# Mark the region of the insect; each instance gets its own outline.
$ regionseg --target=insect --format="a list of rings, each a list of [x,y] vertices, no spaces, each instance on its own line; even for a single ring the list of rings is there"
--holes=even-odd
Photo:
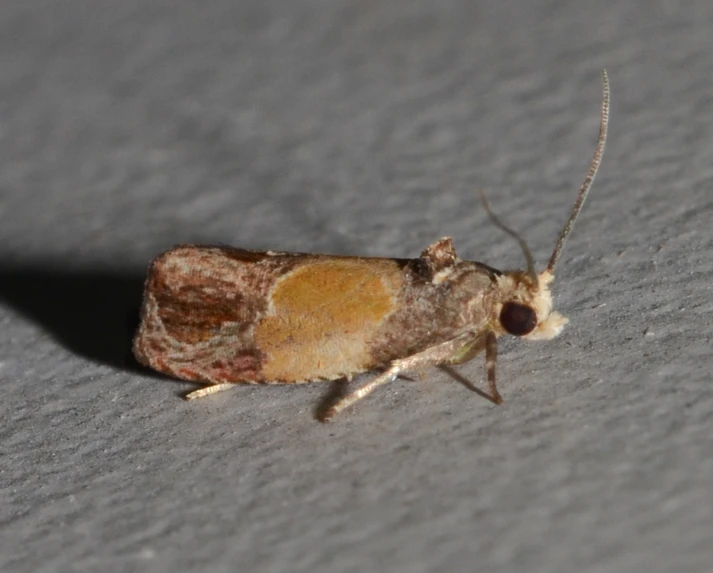
[[[233,248],[189,245],[178,246],[158,256],[150,265],[145,286],[140,325],[133,346],[137,360],[153,369],[183,379],[207,384],[186,395],[187,400],[205,396],[241,383],[297,383],[345,378],[370,370],[382,370],[374,378],[333,404],[321,417],[326,420],[407,371],[465,363],[484,350],[489,393],[478,391],[494,403],[503,402],[496,385],[497,337],[505,333],[529,340],[548,340],[558,335],[569,320],[553,310],[549,286],[565,243],[582,208],[600,164],[606,141],[609,113],[609,84],[606,70],[602,70],[603,92],[598,142],[585,179],[546,268],[537,274],[532,256],[524,240],[502,223],[491,211],[483,195],[484,206],[495,225],[517,240],[528,264],[526,270],[503,272],[480,263],[458,259],[450,238],[441,238],[415,259],[372,258],[254,251]]]

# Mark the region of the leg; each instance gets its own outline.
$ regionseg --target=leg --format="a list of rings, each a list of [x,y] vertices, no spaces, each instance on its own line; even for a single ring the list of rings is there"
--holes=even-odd
[[[469,390],[477,394],[481,397],[497,405],[502,402],[487,392],[479,388],[454,368],[451,365],[443,364],[442,365],[438,365],[438,367],[456,381],[460,383]]]
[[[327,421],[340,412],[366,396],[378,387],[395,379],[402,371],[426,366],[439,364],[447,361],[476,335],[468,333],[451,340],[402,359],[393,360],[387,370],[350,394],[342,398],[324,413],[321,421]]]
[[[486,334],[486,368],[491,400],[497,404],[502,404],[503,400],[497,389],[496,382],[497,343],[497,339],[495,333],[491,331]]]
[[[398,367],[392,366],[383,373],[370,381],[353,392],[342,398],[329,408],[323,415],[321,421],[325,422],[329,420],[341,411],[345,409],[370,393],[379,386],[392,381],[398,376]]]
[[[492,331],[485,332],[484,343],[479,349],[485,348],[486,356],[486,370],[490,393],[485,392],[477,387],[469,380],[462,375],[449,364],[439,364],[438,367],[454,379],[473,392],[497,405],[502,404],[503,400],[498,391],[496,385],[497,338]],[[467,356],[466,361],[473,357],[472,348],[465,349]],[[460,359],[460,354],[455,358]],[[458,363],[466,360],[458,360]]]
[[[197,390],[190,392],[184,396],[184,399],[188,401],[199,398],[214,394],[221,391],[226,390],[235,386],[235,384],[231,383],[219,383],[215,384],[211,384]]]

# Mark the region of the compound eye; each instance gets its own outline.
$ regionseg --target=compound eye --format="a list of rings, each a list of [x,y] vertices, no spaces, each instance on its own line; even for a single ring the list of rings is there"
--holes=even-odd
[[[537,317],[535,311],[530,307],[523,304],[513,302],[509,302],[503,305],[500,316],[500,321],[504,329],[509,333],[516,336],[523,336],[528,334],[533,331],[537,324]]]

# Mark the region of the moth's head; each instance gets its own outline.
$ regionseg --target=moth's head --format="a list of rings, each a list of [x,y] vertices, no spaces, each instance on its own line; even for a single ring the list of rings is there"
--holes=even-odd
[[[507,333],[532,340],[545,340],[553,338],[559,334],[568,320],[558,313],[552,311],[552,299],[548,284],[552,282],[554,269],[576,219],[581,211],[601,162],[607,136],[609,112],[609,83],[606,71],[602,70],[603,90],[599,134],[596,147],[586,176],[570,214],[569,218],[561,231],[547,267],[544,271],[536,274],[533,256],[523,238],[500,221],[498,217],[492,212],[481,190],[481,198],[485,209],[493,223],[516,240],[519,244],[527,262],[527,270],[504,273],[498,277],[496,301],[493,309],[497,317],[492,326],[497,334]]]
[[[610,92],[607,72],[602,70],[603,90],[599,134],[594,154],[586,177],[573,206],[568,220],[561,231],[547,267],[543,272],[535,273],[534,260],[524,240],[518,234],[501,222],[497,216],[492,212],[481,190],[481,198],[485,209],[494,224],[518,241],[527,263],[527,271],[505,272],[497,278],[497,297],[494,311],[497,315],[497,320],[493,320],[493,327],[497,334],[507,333],[529,339],[551,339],[559,334],[568,320],[557,312],[552,312],[552,299],[548,284],[552,282],[554,269],[576,219],[581,211],[599,167],[605,146],[608,128]]]
[[[496,333],[501,334],[505,333],[531,340],[548,340],[557,336],[568,322],[567,318],[556,312],[552,312],[552,296],[548,285],[552,282],[553,276],[549,270],[545,270],[535,276],[523,271],[506,272],[498,278],[498,288],[500,295],[494,309],[497,317],[495,327]]]

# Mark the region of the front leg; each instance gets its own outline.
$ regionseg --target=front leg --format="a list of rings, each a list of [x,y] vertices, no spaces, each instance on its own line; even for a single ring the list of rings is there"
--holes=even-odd
[[[486,333],[486,368],[491,400],[496,404],[503,404],[503,399],[499,393],[496,384],[496,368],[498,347],[497,346],[497,338],[493,330]]]
[[[453,361],[455,357],[462,355],[464,347],[470,347],[481,334],[473,332],[469,332],[405,358],[393,360],[387,369],[381,374],[335,403],[332,407],[327,410],[321,418],[321,421],[327,421],[343,410],[349,407],[372,392],[380,386],[392,381],[404,371],[428,366],[437,365]]]
[[[491,331],[487,331],[484,336],[474,340],[469,346],[465,346],[448,364],[439,364],[438,367],[445,372],[452,378],[460,383],[473,392],[497,405],[503,404],[503,400],[497,389],[496,382],[497,340],[495,333]],[[485,362],[490,393],[485,392],[476,386],[469,380],[452,367],[453,364],[459,364],[470,360],[485,348]]]

